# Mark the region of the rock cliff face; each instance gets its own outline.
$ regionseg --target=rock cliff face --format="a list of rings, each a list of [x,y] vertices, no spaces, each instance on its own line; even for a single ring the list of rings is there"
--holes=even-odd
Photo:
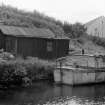
[[[90,35],[102,37],[105,37],[105,17],[104,16],[100,16],[102,17],[99,17],[85,24],[85,26],[87,29],[87,33]]]

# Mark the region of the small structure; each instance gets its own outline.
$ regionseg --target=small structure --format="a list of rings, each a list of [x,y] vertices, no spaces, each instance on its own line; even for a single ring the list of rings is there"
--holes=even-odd
[[[61,37],[55,37],[54,33],[52,32],[48,29],[34,28],[18,27],[14,26],[10,26],[0,25],[0,48],[2,48],[6,51],[11,53],[17,56],[28,57],[26,56],[38,57],[44,59],[54,59],[65,56],[68,54],[69,48],[69,40],[68,38],[63,36]]]
[[[56,68],[54,71],[54,79],[56,83],[60,83],[72,85],[78,85],[83,84],[96,83],[105,82],[105,56],[101,55],[87,55],[83,54],[85,55],[74,55],[61,58],[57,59]]]

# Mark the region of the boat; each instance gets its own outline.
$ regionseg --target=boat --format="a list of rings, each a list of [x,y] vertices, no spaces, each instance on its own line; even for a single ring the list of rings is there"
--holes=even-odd
[[[54,79],[55,83],[59,84],[76,85],[88,84],[101,83],[105,82],[105,56],[103,55],[96,55],[78,54],[80,55],[65,56],[67,57],[58,58],[56,61],[56,66],[54,72]]]

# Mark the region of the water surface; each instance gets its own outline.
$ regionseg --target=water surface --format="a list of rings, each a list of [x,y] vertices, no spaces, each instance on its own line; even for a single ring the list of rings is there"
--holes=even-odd
[[[105,84],[94,85],[86,86],[79,86],[75,87],[64,85],[57,85],[46,82],[37,82],[32,85],[34,86],[25,89],[23,88],[9,90],[5,90],[5,91],[0,90],[0,105],[105,105]]]

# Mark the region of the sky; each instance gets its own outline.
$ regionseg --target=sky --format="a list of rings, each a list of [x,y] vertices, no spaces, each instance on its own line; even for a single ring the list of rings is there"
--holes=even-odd
[[[32,11],[36,10],[42,13],[51,17],[54,17],[56,19],[63,21],[63,22],[66,21],[70,23],[81,22],[81,23],[85,23],[100,16],[105,16],[105,0],[0,0],[0,4],[3,5],[1,4],[9,5],[14,7],[18,7],[16,8],[28,11]]]

